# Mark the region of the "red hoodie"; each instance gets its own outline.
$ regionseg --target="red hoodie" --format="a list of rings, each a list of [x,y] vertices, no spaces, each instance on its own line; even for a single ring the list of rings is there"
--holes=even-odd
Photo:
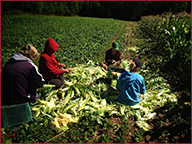
[[[53,39],[49,38],[46,43],[45,46],[45,48],[40,58],[39,65],[39,69],[41,74],[42,74],[44,79],[47,80],[55,78],[64,73],[65,73],[65,70],[60,70],[58,66],[59,65],[55,58],[55,56],[53,54],[57,49],[59,46]]]

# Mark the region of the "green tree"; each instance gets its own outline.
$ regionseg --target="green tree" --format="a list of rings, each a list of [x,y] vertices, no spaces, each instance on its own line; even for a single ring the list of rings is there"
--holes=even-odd
[[[57,2],[56,14],[59,15],[66,16],[70,14],[68,13],[70,13],[66,2],[64,1],[61,1]]]

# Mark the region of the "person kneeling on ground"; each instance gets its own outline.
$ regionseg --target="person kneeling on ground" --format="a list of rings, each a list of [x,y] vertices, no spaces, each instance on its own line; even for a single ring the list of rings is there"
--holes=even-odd
[[[28,44],[22,48],[18,53],[14,54],[6,64],[4,68],[3,67],[1,82],[1,104],[4,105],[11,105],[24,103],[28,102],[32,102],[32,103],[36,102],[38,96],[36,92],[37,87],[38,88],[42,88],[44,83],[44,80],[42,76],[38,71],[37,67],[33,62],[39,55],[38,51],[37,51],[32,45]]]
[[[43,79],[44,77],[46,83],[55,85],[57,87],[55,88],[60,88],[64,83],[63,84],[64,79],[63,75],[64,73],[68,73],[70,72],[70,68],[66,69],[58,69],[60,68],[64,68],[65,66],[65,64],[59,64],[55,58],[56,57],[52,54],[58,49],[59,45],[53,40],[54,39],[48,38],[47,42],[46,40],[45,48],[40,58],[39,62],[39,66],[40,72],[43,76]]]
[[[138,104],[140,101],[140,94],[145,94],[145,82],[143,76],[142,76],[137,72],[139,71],[141,67],[141,63],[139,59],[135,59],[131,62],[130,67],[130,72],[124,72],[117,78],[117,82],[116,87],[119,92],[120,90],[120,94],[118,98],[118,102],[119,102],[126,105],[132,106]]]
[[[122,67],[120,64],[121,64],[121,51],[119,49],[119,44],[117,42],[113,42],[112,44],[112,48],[108,49],[105,54],[105,63],[101,62],[101,66],[105,68],[107,71],[107,66]]]

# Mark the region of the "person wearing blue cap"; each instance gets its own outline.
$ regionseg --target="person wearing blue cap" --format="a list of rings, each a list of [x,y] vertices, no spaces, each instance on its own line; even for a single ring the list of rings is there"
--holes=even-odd
[[[116,87],[119,92],[120,90],[120,94],[118,98],[118,102],[119,102],[126,105],[132,106],[137,104],[141,101],[140,98],[140,94],[145,94],[145,82],[143,76],[138,73],[138,72],[141,68],[141,63],[139,59],[133,59],[133,60],[130,65],[130,72],[126,71],[122,73],[121,73],[120,77],[117,77],[117,82]]]

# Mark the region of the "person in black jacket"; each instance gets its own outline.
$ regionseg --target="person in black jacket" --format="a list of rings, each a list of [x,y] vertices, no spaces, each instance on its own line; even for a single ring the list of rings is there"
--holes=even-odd
[[[120,66],[121,62],[121,51],[119,49],[119,44],[117,42],[113,42],[112,44],[112,48],[111,48],[106,51],[105,60],[107,65],[109,66],[114,64],[114,62],[117,67]]]
[[[43,87],[44,81],[43,77],[42,76],[38,71],[37,67],[33,62],[39,55],[38,51],[37,51],[32,45],[28,44],[22,48],[18,53],[14,54],[6,64],[2,71],[1,82],[1,105],[10,105],[24,103],[28,102],[32,102],[32,103],[36,102],[38,96],[36,92],[37,88],[39,88]]]
[[[113,42],[112,45],[112,47],[106,51],[105,56],[105,62],[101,62],[100,65],[101,66],[105,69],[108,70],[108,66],[121,67],[122,67],[121,65],[122,55],[121,51],[120,51],[118,42]]]

